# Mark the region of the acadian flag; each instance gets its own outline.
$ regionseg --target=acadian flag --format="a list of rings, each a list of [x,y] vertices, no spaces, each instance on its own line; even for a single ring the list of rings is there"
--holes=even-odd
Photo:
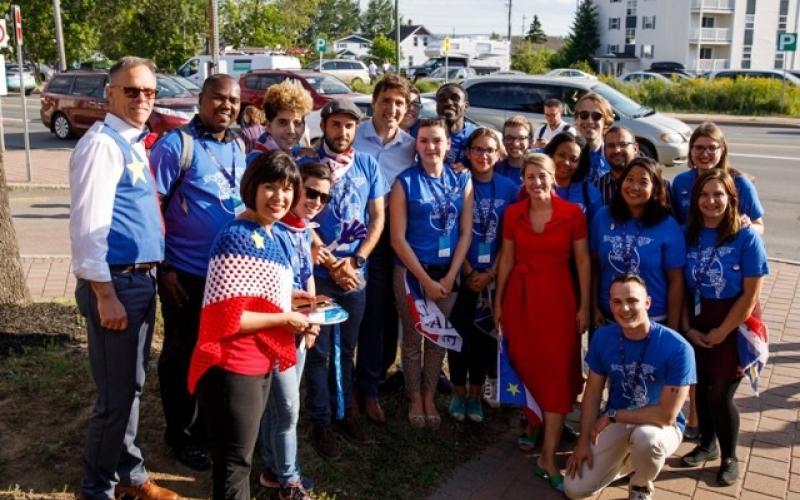
[[[463,344],[463,339],[433,300],[429,300],[424,294],[421,286],[416,278],[406,270],[404,274],[406,296],[413,324],[418,333],[440,347],[460,352]]]
[[[751,388],[756,396],[759,396],[758,387],[759,377],[769,358],[768,331],[766,323],[761,318],[751,315],[743,324],[739,326],[737,336],[737,344],[739,359],[739,364],[750,383]]]
[[[498,353],[498,373],[497,382],[499,403],[507,405],[522,407],[526,414],[530,423],[535,425],[543,422],[543,414],[541,409],[531,394],[516,373],[507,354],[507,340],[500,331],[500,339]]]

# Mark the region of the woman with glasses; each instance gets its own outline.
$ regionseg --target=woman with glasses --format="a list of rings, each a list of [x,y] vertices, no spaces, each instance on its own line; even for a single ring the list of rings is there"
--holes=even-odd
[[[505,158],[495,165],[495,171],[514,182],[515,186],[519,189],[522,184],[521,170],[523,157],[527,153],[531,146],[531,139],[532,127],[530,122],[526,117],[519,115],[510,117],[506,120],[503,126],[503,143],[506,154]]]
[[[307,349],[311,348],[319,332],[319,325],[314,325],[306,331],[305,335],[296,339],[297,365],[283,371],[273,370],[271,388],[265,411],[261,421],[259,438],[262,456],[263,468],[259,480],[260,484],[268,488],[279,488],[278,497],[297,500],[310,498],[306,492],[308,481],[302,481],[297,460],[297,428],[300,404],[300,385]],[[280,224],[275,224],[275,233],[281,238],[293,271],[293,297],[313,298],[316,294],[313,272],[312,238],[310,221],[318,214],[330,199],[331,173],[327,166],[317,163],[306,163],[301,168],[302,187],[297,204],[283,218]]]
[[[610,311],[609,291],[612,280],[620,274],[637,274],[645,280],[652,304],[648,312],[650,318],[677,330],[682,310],[683,290],[683,268],[685,264],[685,246],[683,234],[680,227],[671,215],[666,199],[666,191],[661,175],[661,166],[650,158],[636,158],[628,164],[614,193],[611,204],[599,210],[592,222],[590,245],[593,257],[593,283],[597,284],[593,294],[594,325],[598,327],[613,319]]]
[[[512,181],[494,172],[494,164],[502,153],[502,147],[494,130],[481,127],[474,131],[467,140],[466,152],[473,183],[472,238],[467,256],[462,266],[458,297],[450,317],[452,323],[463,339],[461,351],[449,350],[448,355],[450,374],[454,392],[449,407],[449,414],[457,421],[469,420],[480,423],[484,418],[481,400],[485,378],[488,370],[494,368],[497,354],[497,342],[493,336],[492,307],[493,292],[496,273],[496,259],[500,244],[499,232],[503,215],[507,206],[516,201],[518,189]]]
[[[590,264],[585,216],[577,206],[551,194],[556,169],[551,159],[544,154],[530,153],[524,157],[522,173],[526,198],[508,207],[503,219],[503,239],[497,269],[497,286],[494,315],[507,340],[509,357],[520,378],[543,412],[544,436],[541,453],[534,470],[537,475],[547,480],[552,488],[563,491],[563,479],[555,457],[566,415],[570,412],[582,383],[579,366],[580,352],[580,335],[587,329],[589,318]],[[529,425],[528,432],[533,433],[542,422],[534,412],[526,409]],[[569,262],[575,260],[579,286],[575,291]]]
[[[412,426],[438,428],[442,420],[435,406],[435,394],[444,355],[444,348],[418,333],[405,286],[419,286],[425,298],[433,301],[446,318],[450,316],[455,299],[454,286],[469,249],[472,230],[473,187],[468,171],[457,172],[445,164],[450,143],[447,123],[441,118],[421,119],[416,145],[418,161],[398,176],[393,185],[389,203],[391,242],[399,260],[395,267],[393,284],[398,312],[403,326],[402,359],[406,390],[409,400],[408,419]]]
[[[575,136],[568,132],[562,132],[553,137],[544,148],[544,153],[553,159],[555,166],[555,190],[557,195],[567,201],[577,204],[586,216],[589,223],[595,214],[603,206],[600,192],[595,186],[586,180],[588,166],[588,162],[581,162],[582,151],[586,151],[584,140]]]
[[[694,130],[689,143],[689,170],[677,175],[674,179],[672,185],[672,203],[676,218],[682,224],[687,222],[687,218],[693,186],[700,173],[713,168],[719,168],[731,174],[737,191],[738,199],[738,211],[744,225],[752,225],[754,230],[760,234],[764,233],[764,210],[761,204],[756,188],[749,178],[731,167],[728,157],[728,146],[723,132],[715,123],[705,122],[700,125]]]

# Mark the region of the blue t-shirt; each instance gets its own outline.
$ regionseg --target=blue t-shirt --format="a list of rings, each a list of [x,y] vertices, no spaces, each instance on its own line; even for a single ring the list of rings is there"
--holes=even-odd
[[[502,225],[502,218],[507,206],[516,201],[518,189],[512,181],[501,175],[494,174],[490,182],[481,182],[473,177],[473,219],[472,238],[467,257],[468,261],[473,269],[489,269],[493,264],[501,243],[500,232]]]
[[[595,151],[590,153],[590,167],[586,179],[591,183],[596,185],[602,176],[611,170],[610,165],[604,154],[604,146],[602,145]]]
[[[620,325],[612,324],[598,329],[593,336],[585,360],[590,369],[595,373],[610,380],[607,408],[619,410],[635,409],[652,405],[657,405],[664,386],[687,386],[697,383],[695,360],[692,348],[687,341],[676,332],[651,320],[648,336],[644,339],[635,341],[624,338]],[[685,419],[681,411],[677,419],[677,424],[682,432],[685,427]]]
[[[507,159],[499,161],[495,164],[494,169],[495,173],[501,174],[513,182],[516,187],[518,191],[522,185],[521,168],[515,167],[510,164]]]
[[[407,208],[407,217],[406,240],[421,263],[427,265],[449,265],[460,234],[460,215],[463,209],[463,192],[471,178],[468,170],[457,173],[452,169],[445,167],[442,176],[435,178],[428,175],[421,164],[417,164],[401,173],[397,178],[406,196]]]
[[[199,121],[193,120],[189,126],[193,139],[193,155],[190,165],[164,213],[165,237],[166,242],[165,262],[171,266],[197,276],[206,276],[211,246],[217,233],[244,208],[240,195],[240,181],[246,165],[244,152],[240,149],[239,144],[230,134],[221,142],[198,128]],[[180,131],[174,130],[160,139],[151,150],[150,163],[156,178],[158,193],[168,196],[181,173],[180,161],[182,146]]]
[[[345,226],[357,220],[368,227],[370,222],[369,207],[369,202],[387,194],[389,188],[381,172],[377,162],[372,156],[359,152],[355,152],[353,163],[341,179],[333,183],[330,192],[331,200],[314,219],[320,226],[315,230],[325,245],[329,245],[340,237]],[[349,243],[342,243],[333,253],[337,258],[348,257],[354,254],[360,245],[363,239],[357,239]],[[330,274],[324,266],[316,266],[314,272],[316,276],[326,277]],[[363,268],[358,271],[363,275]]]
[[[571,182],[569,186],[563,187],[555,186],[555,190],[558,196],[565,200],[578,205],[586,216],[590,224],[594,216],[603,205],[601,193],[594,185],[584,180],[585,181]]]
[[[744,278],[768,275],[767,253],[762,238],[750,227],[743,229],[731,240],[716,247],[717,229],[703,228],[699,234],[698,243],[687,247],[687,258],[684,273],[686,284],[689,290],[696,291],[700,281],[700,294],[702,298],[713,299],[727,299],[737,297],[742,291]]]
[[[285,249],[293,272],[293,289],[307,291],[307,284],[313,273],[313,265],[311,251],[312,239],[310,229],[306,228],[296,228],[282,222],[279,222],[273,225],[273,233]]]
[[[671,200],[677,221],[682,224],[686,223],[691,200],[692,189],[698,176],[696,168],[692,168],[677,175],[672,182]],[[753,183],[745,175],[737,175],[733,177],[739,200],[738,205],[739,213],[747,215],[752,221],[764,217],[764,210],[760,202],[757,191]]]
[[[594,217],[590,232],[590,249],[597,254],[600,271],[600,280],[598,296],[598,304],[605,312],[609,312],[609,291],[611,283],[617,275],[627,273],[637,274],[643,278],[652,301],[649,313],[651,318],[659,318],[667,315],[668,289],[667,271],[683,268],[686,262],[685,240],[683,232],[675,220],[670,215],[654,226],[646,227],[633,217],[624,223],[614,220],[608,207],[602,207]]]
[[[458,162],[465,163],[465,152],[467,140],[477,127],[470,123],[465,121],[464,126],[459,132],[450,132],[450,141],[451,145],[445,160],[446,164],[453,165]]]

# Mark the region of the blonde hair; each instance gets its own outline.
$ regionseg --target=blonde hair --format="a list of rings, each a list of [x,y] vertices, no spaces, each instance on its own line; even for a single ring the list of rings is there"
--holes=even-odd
[[[609,102],[602,96],[594,92],[589,92],[581,97],[576,103],[574,108],[576,116],[579,112],[581,106],[584,101],[594,101],[597,106],[601,111],[604,116],[604,131],[613,125],[614,121],[614,112]]]
[[[551,177],[555,178],[555,166],[553,160],[548,155],[541,153],[528,153],[523,156],[523,160],[521,172],[521,176],[524,178],[528,166],[538,166],[547,172]]]
[[[264,124],[266,118],[264,112],[254,106],[247,106],[244,111],[243,116],[243,123],[246,125],[260,125]]]
[[[281,83],[270,86],[264,94],[263,110],[268,121],[272,121],[281,110],[289,110],[294,111],[304,117],[311,112],[313,105],[313,101],[310,94],[302,85],[299,81],[288,78]]]
[[[521,115],[514,115],[509,118],[504,122],[503,127],[503,134],[505,134],[507,128],[514,127],[520,127],[525,128],[528,132],[529,138],[533,132],[533,128],[531,122],[525,117]]]

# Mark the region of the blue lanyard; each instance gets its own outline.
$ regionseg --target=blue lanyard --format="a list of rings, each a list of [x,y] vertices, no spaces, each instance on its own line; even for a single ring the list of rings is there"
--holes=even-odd
[[[430,186],[432,195],[434,199],[434,205],[433,210],[442,222],[442,232],[447,234],[450,224],[449,201],[448,199],[451,193],[451,190],[448,185],[446,177],[446,166],[442,169],[442,173],[440,177],[440,182],[442,186],[442,194],[440,197],[436,187],[436,180],[428,175],[423,166],[420,164],[422,175],[426,180]]]
[[[627,223],[622,225],[623,251],[622,260],[623,258],[623,263],[627,272],[632,272],[633,255],[634,247],[638,246],[638,242],[642,228],[640,221],[633,219],[629,220],[634,223],[636,227],[636,232],[632,240],[628,239],[626,229]]]
[[[489,234],[489,227],[494,210],[494,203],[496,196],[496,179],[494,173],[490,182],[491,190],[491,196],[489,199],[490,203],[487,210],[483,210],[481,201],[486,198],[481,198],[478,194],[478,190],[474,188],[475,200],[478,210],[478,227],[477,229],[479,236],[482,236],[485,243],[489,243],[488,232]]]
[[[695,276],[695,292],[699,297],[702,284],[708,276],[711,264],[712,264],[716,256],[718,249],[716,245],[713,248],[708,254],[708,259],[703,258],[703,252],[698,243],[698,267]]]
[[[626,382],[623,386],[623,392],[625,387],[634,388],[637,386],[641,376],[644,357],[651,338],[650,334],[644,339],[644,343],[640,351],[638,359],[631,373],[627,368],[626,364],[624,342],[624,335],[620,330],[619,345],[619,353],[623,377]]]
[[[218,169],[225,177],[228,181],[231,188],[236,188],[236,148],[235,141],[230,141],[232,158],[231,163],[232,163],[230,172],[228,172],[217,158],[206,145],[204,140],[197,140],[206,153]]]

